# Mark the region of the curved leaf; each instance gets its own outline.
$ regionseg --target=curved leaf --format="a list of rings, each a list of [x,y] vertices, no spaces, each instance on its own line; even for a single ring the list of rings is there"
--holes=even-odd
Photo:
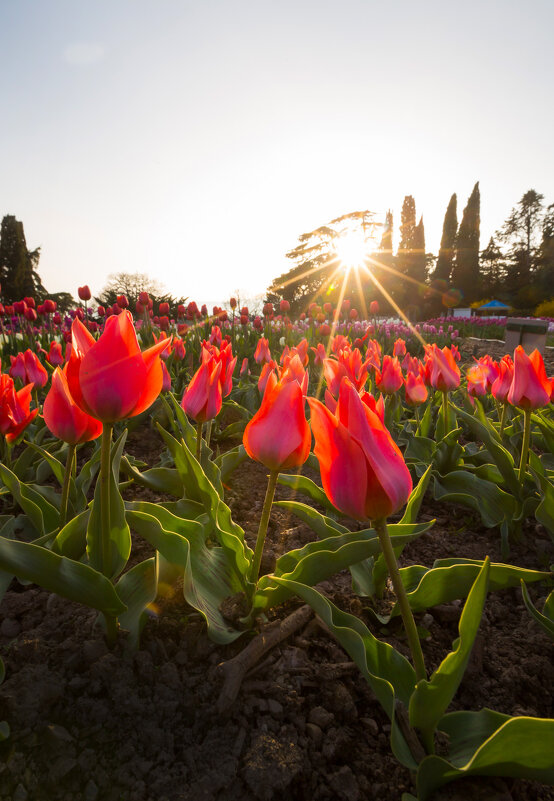
[[[43,587],[48,590],[68,599],[96,609],[112,617],[121,614],[126,608],[108,578],[87,565],[56,554],[49,550],[33,544],[7,540],[0,538],[0,568]]]
[[[206,529],[199,521],[180,518],[163,508],[151,503],[136,503],[133,510],[127,510],[127,517],[134,529],[161,553],[166,560],[181,567],[183,571],[184,581],[183,593],[188,603],[200,612],[207,622],[209,636],[217,643],[230,643],[244,633],[234,629],[226,622],[219,608],[223,600],[241,590],[241,577],[236,574],[233,561],[222,547],[207,548],[206,542],[210,529]]]
[[[438,756],[428,756],[421,762],[417,775],[418,797],[420,801],[429,801],[435,790],[454,779],[469,775],[487,775],[536,780],[548,784],[554,784],[554,761],[552,757],[552,744],[554,740],[554,720],[526,717],[512,717],[502,716],[485,709],[478,712],[458,712],[445,716],[439,726],[449,735],[452,751],[463,752],[460,743],[467,742],[467,733],[476,729],[487,737],[463,763],[456,765]],[[494,723],[500,724],[494,729]]]
[[[289,580],[313,586],[348,567],[381,552],[378,536],[374,529],[368,529],[360,532],[350,532],[309,543],[300,549],[291,551],[285,554],[277,561],[274,573],[264,576],[259,580],[252,607],[256,610],[266,610],[281,603],[289,597],[289,593],[283,585],[273,579],[284,576]],[[418,537],[425,526],[402,526],[397,534],[390,537],[395,547],[403,547]]]
[[[59,511],[36,489],[32,485],[21,482],[13,472],[0,463],[0,477],[11,493],[15,500],[27,515],[41,536],[57,529],[59,518]]]
[[[554,639],[554,591],[550,593],[546,600],[542,614],[538,611],[530,599],[526,585],[522,578],[521,583],[521,588],[524,602],[527,609],[532,616],[546,632],[550,637]]]
[[[459,623],[459,638],[453,643],[454,649],[444,659],[428,680],[420,680],[410,700],[409,711],[411,725],[432,736],[452,699],[461,683],[480,623],[487,594],[490,564],[487,556],[468,595]]]
[[[349,532],[348,528],[329,517],[325,516],[310,506],[297,501],[277,501],[272,505],[282,508],[287,509],[294,513],[297,517],[309,526],[319,537],[324,538],[335,535]]]
[[[512,518],[515,512],[516,504],[514,497],[500,489],[496,484],[479,478],[475,475],[466,471],[456,470],[445,476],[435,476],[434,489],[434,499],[457,503],[475,510],[480,513],[483,523],[486,527],[491,528],[501,524],[503,520]]]
[[[127,611],[119,616],[120,627],[130,632],[127,642],[130,650],[137,650],[141,632],[147,619],[146,609],[156,599],[158,584],[158,576],[157,557],[153,557],[136,565],[122,576],[117,583],[116,588],[120,597],[127,607]]]
[[[310,479],[305,476],[298,474],[284,474],[280,473],[278,477],[278,483],[295,491],[309,496],[315,502],[339,516],[344,516],[328,499],[323,489]]]

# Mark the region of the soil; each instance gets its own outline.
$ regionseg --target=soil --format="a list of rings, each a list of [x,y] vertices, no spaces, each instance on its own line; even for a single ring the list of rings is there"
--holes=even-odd
[[[274,801],[400,799],[403,792],[414,791],[412,777],[392,756],[389,744],[390,724],[367,684],[336,641],[313,620],[265,656],[246,678],[230,714],[220,717],[215,707],[222,684],[217,665],[238,653],[248,638],[222,648],[209,641],[200,615],[187,605],[178,587],[160,603],[158,613],[147,622],[138,653],[127,654],[123,637],[112,652],[106,646],[94,612],[52,595],[33,585],[24,587],[14,580],[1,605],[0,654],[5,661],[6,679],[0,687],[0,719],[9,721],[12,736],[0,748],[0,801]],[[451,709],[478,709],[485,706],[507,713],[552,717],[554,689],[553,644],[527,614],[518,589],[489,594],[471,661]],[[483,528],[478,518],[462,508],[425,501],[420,519],[437,519],[432,529],[405,549],[401,562],[430,565],[438,557],[461,556],[501,561],[499,532]],[[500,801],[554,801],[554,788],[531,782],[489,778],[455,783],[436,795],[436,799],[486,799]],[[266,486],[266,469],[248,460],[232,476],[228,498],[234,516],[253,545]],[[461,604],[455,601],[416,616],[429,633],[422,646],[428,666],[433,669],[447,653],[456,637]],[[373,631],[408,655],[399,625],[379,630],[369,612],[370,600],[353,595],[348,571],[319,586],[338,606],[360,616]],[[262,571],[270,571],[278,554],[314,539],[313,532],[282,509],[273,508]],[[511,563],[543,569],[554,561],[554,548],[544,529],[530,520],[521,542],[512,548]],[[156,433],[141,428],[130,435],[127,451],[153,465],[162,447]],[[302,604],[292,601],[275,612],[282,619]],[[547,595],[545,585],[529,588],[535,603]],[[133,555],[148,556],[148,546],[136,537]],[[146,500],[157,499],[149,490],[132,491]],[[290,490],[278,487],[277,497],[290,497]]]

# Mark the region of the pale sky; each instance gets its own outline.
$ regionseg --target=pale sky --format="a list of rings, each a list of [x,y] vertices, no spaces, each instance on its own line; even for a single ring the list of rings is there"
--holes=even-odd
[[[205,302],[221,302],[238,288],[243,296],[258,294],[292,265],[283,255],[297,244],[297,236],[351,210],[372,209],[382,220],[388,207],[395,212],[395,243],[404,194],[412,194],[425,224],[427,250],[437,253],[445,209],[452,192],[458,192],[458,218],[477,179],[481,188],[481,248],[527,189],[534,188],[554,203],[554,168],[551,156],[554,119],[552,98],[554,7],[553,0],[467,0],[463,3],[354,0],[87,0],[0,0],[0,68],[2,77],[0,140],[0,217],[14,213],[24,224],[28,247],[42,247],[39,271],[47,290],[76,292],[86,282],[97,294],[113,271],[145,272],[164,283],[173,294]]]

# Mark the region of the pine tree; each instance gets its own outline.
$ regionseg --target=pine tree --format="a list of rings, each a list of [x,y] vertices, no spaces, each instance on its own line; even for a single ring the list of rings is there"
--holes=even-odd
[[[45,296],[46,292],[36,271],[40,255],[40,247],[30,252],[27,248],[23,225],[14,215],[7,215],[3,218],[0,230],[0,277],[4,302],[11,303],[26,296],[32,296],[39,300]]]
[[[463,302],[468,304],[473,300],[477,299],[480,283],[479,247],[480,233],[480,204],[479,181],[474,187],[463,213],[461,224],[456,238],[454,262],[451,281],[455,288],[462,292]]]
[[[453,265],[454,251],[457,229],[457,196],[455,192],[451,197],[445,214],[440,247],[436,266],[432,276],[432,281],[439,280],[450,283]]]
[[[484,298],[495,298],[502,293],[503,285],[503,280],[505,276],[505,266],[504,257],[494,238],[492,236],[487,246],[481,253],[481,296]]]

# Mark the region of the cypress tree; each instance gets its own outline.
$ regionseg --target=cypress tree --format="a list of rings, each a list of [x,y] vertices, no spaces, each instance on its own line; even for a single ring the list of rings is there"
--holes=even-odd
[[[7,304],[27,296],[36,297],[40,300],[46,293],[35,268],[40,258],[40,247],[31,252],[27,248],[23,225],[14,215],[7,215],[3,218],[0,230],[0,274],[3,298]]]
[[[415,228],[409,271],[408,275],[421,285],[425,282],[426,274],[425,231],[424,230],[423,217],[421,217],[419,222]]]
[[[413,196],[409,195],[404,198],[401,214],[400,237],[400,241],[397,254],[397,268],[398,272],[404,275],[409,274],[410,270],[412,250],[413,250],[416,225],[416,211],[415,202]]]
[[[433,280],[440,279],[450,283],[453,265],[454,249],[456,239],[457,227],[457,196],[455,192],[451,197],[444,217],[443,228],[440,247],[436,266],[432,276]]]
[[[463,293],[464,302],[468,303],[477,298],[480,285],[479,247],[480,227],[480,202],[479,181],[474,187],[466,205],[456,240],[454,262],[451,279],[454,286]]]

